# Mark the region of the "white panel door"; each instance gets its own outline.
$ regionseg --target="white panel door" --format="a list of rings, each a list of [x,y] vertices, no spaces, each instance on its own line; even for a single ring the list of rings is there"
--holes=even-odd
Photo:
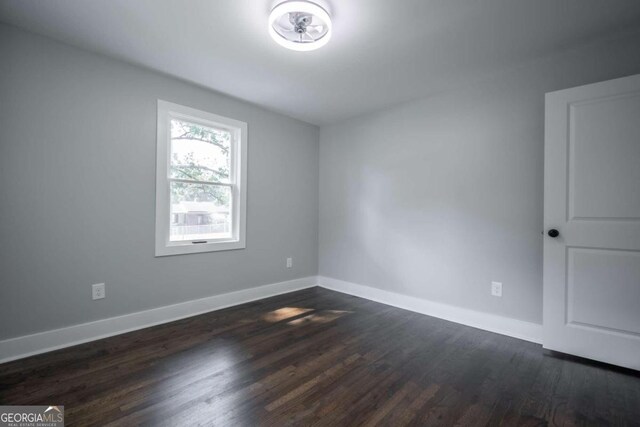
[[[640,75],[594,84],[546,94],[545,130],[544,263],[543,343],[545,348],[640,370]]]

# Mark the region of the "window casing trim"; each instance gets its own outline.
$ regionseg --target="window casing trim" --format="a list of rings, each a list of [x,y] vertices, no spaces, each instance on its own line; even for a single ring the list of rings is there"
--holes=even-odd
[[[247,142],[248,128],[247,123],[159,99],[157,105],[156,196],[155,256],[164,256],[238,249],[246,248],[247,162]],[[227,129],[231,134],[230,153],[231,151],[230,179],[229,183],[221,183],[201,182],[208,185],[227,186],[231,188],[232,238],[206,239],[204,244],[199,241],[170,241],[170,182],[182,182],[201,183],[196,181],[173,178],[169,179],[171,152],[171,140],[170,123],[171,119],[179,119],[204,126]]]

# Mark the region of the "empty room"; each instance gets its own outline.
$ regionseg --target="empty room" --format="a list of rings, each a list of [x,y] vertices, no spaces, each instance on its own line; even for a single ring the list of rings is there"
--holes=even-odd
[[[123,426],[640,426],[640,0],[0,0],[0,427]]]

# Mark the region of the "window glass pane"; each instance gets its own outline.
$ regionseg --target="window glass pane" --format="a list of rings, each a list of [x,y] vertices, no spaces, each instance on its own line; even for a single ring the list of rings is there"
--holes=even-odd
[[[174,178],[213,182],[229,183],[230,167],[230,151],[231,135],[229,131],[205,126],[176,119],[171,119],[171,144],[170,177]]]
[[[227,186],[171,182],[170,187],[171,206],[170,213],[170,241],[188,241],[227,238],[232,238],[231,217],[231,189]]]

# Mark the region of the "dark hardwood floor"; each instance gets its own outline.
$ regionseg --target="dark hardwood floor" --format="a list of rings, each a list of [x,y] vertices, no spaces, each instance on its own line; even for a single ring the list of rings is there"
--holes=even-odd
[[[635,372],[543,353],[541,346],[322,289],[313,288],[0,365],[0,401],[4,404],[64,404],[67,425],[248,425],[315,425],[338,426],[371,425],[599,425],[640,425],[640,376]]]

